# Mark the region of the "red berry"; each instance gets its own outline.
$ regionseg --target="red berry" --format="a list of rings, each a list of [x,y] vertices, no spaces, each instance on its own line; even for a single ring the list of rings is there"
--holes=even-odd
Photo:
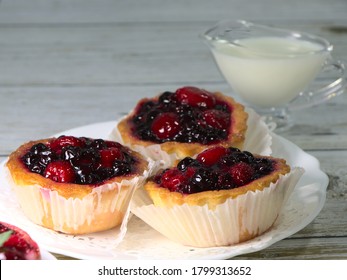
[[[253,167],[248,164],[244,162],[239,162],[232,166],[231,166],[229,171],[235,184],[238,186],[241,186],[246,184],[250,182],[254,173],[254,171]]]
[[[176,168],[172,168],[174,169],[169,169],[166,171],[164,173],[161,178],[161,185],[165,188],[169,189],[171,191],[177,191],[179,190],[181,185],[184,184],[185,180],[185,176]]]
[[[187,104],[194,107],[201,107],[210,108],[214,106],[215,104],[215,99],[213,95],[209,92],[205,90],[194,87],[183,87],[181,88],[176,90],[176,92],[177,100],[182,104]]]
[[[179,132],[180,128],[178,117],[175,113],[168,112],[159,115],[155,118],[152,124],[151,128],[153,133],[160,139],[166,139],[174,137],[178,132]]]
[[[59,161],[50,162],[47,166],[44,172],[45,177],[57,182],[66,183],[71,183],[75,181],[75,173],[73,168],[70,162],[66,161],[59,160]]]
[[[9,231],[11,231],[11,235],[9,237],[0,247],[0,252],[4,253],[6,260],[33,260],[40,259],[40,252],[37,243],[33,240],[31,238],[26,232],[12,225],[6,223],[0,222],[0,234],[4,234]]]
[[[77,147],[81,147],[85,146],[85,142],[82,140],[76,137],[72,136],[65,136],[63,135],[54,140],[50,143],[50,147],[53,151],[57,152],[61,150],[64,147],[70,146]]]
[[[115,160],[120,160],[120,161],[124,160],[124,155],[120,148],[113,147],[112,148],[108,148],[106,149],[100,150],[100,161],[102,166],[105,167],[112,167],[113,164]]]
[[[122,145],[120,143],[113,141],[105,140],[106,146],[109,148],[113,147],[118,148],[122,148]]]
[[[219,110],[213,109],[209,109],[211,110],[207,110],[202,113],[203,119],[206,123],[207,124],[218,129],[227,129],[230,124],[230,115],[225,112]]]
[[[196,168],[192,167],[188,167],[186,171],[184,173],[187,180],[192,177],[195,173],[196,172]]]
[[[227,149],[224,147],[220,146],[216,146],[208,149],[202,152],[198,155],[196,159],[202,163],[207,166],[211,166],[219,161],[220,158],[227,153]]]

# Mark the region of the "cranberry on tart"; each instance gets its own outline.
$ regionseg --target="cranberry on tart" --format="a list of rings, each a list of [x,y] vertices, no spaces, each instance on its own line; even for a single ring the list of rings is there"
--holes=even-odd
[[[153,98],[147,98],[140,100],[134,110],[127,116],[121,120],[117,126],[118,133],[121,138],[119,141],[135,149],[136,146],[147,147],[158,144],[161,150],[169,154],[176,154],[178,158],[182,158],[196,154],[205,149],[213,145],[232,146],[242,148],[245,138],[248,114],[244,111],[244,106],[238,103],[231,98],[226,96],[221,93],[214,93],[195,87],[188,86],[177,89],[174,93],[167,91]]]
[[[41,256],[39,248],[36,242],[30,237],[28,233],[21,229],[17,227],[4,222],[0,222],[0,260],[37,260],[41,259]]]
[[[162,170],[148,180],[144,186],[135,194],[132,212],[154,228],[169,238],[182,244],[199,247],[226,246],[242,242],[253,238],[263,233],[273,225],[289,195],[292,191],[303,172],[302,168],[291,168],[284,159],[257,155],[231,147],[215,146],[203,151],[195,157],[187,157],[181,160],[173,167]]]
[[[10,155],[6,165],[9,173],[9,180],[17,196],[20,205],[26,215],[34,222],[45,227],[64,233],[79,234],[95,232],[110,229],[120,224],[128,208],[134,189],[142,183],[148,174],[148,162],[138,153],[116,142],[82,137],[67,136],[63,135],[57,138],[50,138],[36,141],[32,141],[21,146]]]

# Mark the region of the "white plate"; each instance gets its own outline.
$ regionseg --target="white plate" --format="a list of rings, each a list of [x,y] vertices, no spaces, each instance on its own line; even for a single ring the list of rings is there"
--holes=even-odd
[[[44,250],[40,249],[41,256],[41,260],[56,260],[56,257],[55,257],[50,253]]]
[[[328,176],[321,171],[318,160],[284,138],[274,134],[272,146],[274,156],[284,158],[292,166],[300,166],[305,168],[305,172],[276,222],[272,228],[264,234],[249,241],[233,246],[206,248],[195,248],[181,245],[169,240],[134,216],[130,220],[127,233],[124,240],[115,248],[111,246],[115,231],[113,230],[91,235],[73,236],[54,232],[31,223],[22,213],[13,194],[4,180],[3,167],[0,171],[0,219],[8,220],[27,231],[34,239],[39,241],[41,247],[48,251],[82,259],[224,259],[247,253],[258,251],[268,247],[278,241],[288,237],[305,227],[318,215],[324,205],[328,183]],[[81,127],[58,133],[60,134],[98,138],[107,138],[117,122],[104,122]]]

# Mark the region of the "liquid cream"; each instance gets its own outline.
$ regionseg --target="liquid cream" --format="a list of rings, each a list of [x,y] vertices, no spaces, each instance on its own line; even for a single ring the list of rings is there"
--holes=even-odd
[[[216,62],[225,78],[232,87],[236,93],[240,95],[245,101],[253,105],[264,108],[282,106],[289,102],[305,89],[310,82],[314,79],[319,72],[328,56],[329,52],[323,50],[323,46],[318,44],[302,40],[290,38],[266,37],[261,37],[257,38],[250,38],[238,40],[232,44],[217,40],[214,44],[213,52]]]

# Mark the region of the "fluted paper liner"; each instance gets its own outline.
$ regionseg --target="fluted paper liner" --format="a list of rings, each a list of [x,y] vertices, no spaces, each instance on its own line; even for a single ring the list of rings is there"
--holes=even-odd
[[[243,149],[255,154],[270,155],[272,151],[271,149],[272,139],[270,132],[267,126],[264,121],[254,110],[250,108],[245,109],[249,116],[247,122],[247,129],[245,137],[245,141]],[[156,144],[150,145],[146,147],[139,145],[128,145],[128,143],[124,143],[123,139],[116,125],[108,137],[110,140],[119,142],[123,145],[127,146],[143,155],[146,158],[150,158],[160,163],[162,168],[170,167],[179,157],[175,153],[169,154],[161,149],[160,145]]]
[[[271,155],[272,151],[271,147],[272,143],[272,138],[271,133],[268,127],[263,118],[259,115],[251,108],[245,107],[245,111],[248,113],[249,117],[247,123],[247,128],[243,150],[248,151],[252,153],[266,156]]]
[[[4,167],[7,181],[15,193],[19,203],[24,213],[30,220],[39,225],[50,228],[58,232],[79,234],[86,230],[88,234],[91,228],[98,228],[101,223],[108,224],[109,228],[120,226],[119,234],[115,238],[112,245],[118,244],[123,239],[127,229],[127,224],[130,211],[130,202],[136,189],[140,187],[144,184],[146,178],[151,174],[156,165],[154,161],[150,161],[148,165],[148,169],[140,175],[129,180],[123,180],[119,182],[108,183],[94,188],[91,193],[87,194],[82,198],[66,198],[60,195],[57,191],[53,191],[42,187],[36,184],[32,185],[21,186],[15,184],[7,167]]]
[[[202,247],[225,246],[236,244],[250,239],[262,234],[266,231],[274,224],[282,209],[304,171],[302,168],[296,167],[289,173],[279,178],[279,180],[261,191],[250,191],[245,194],[227,200],[222,204],[218,205],[214,210],[210,210],[207,205],[201,206],[178,205],[171,208],[161,207],[155,207],[143,188],[136,191],[131,204],[131,211],[137,216],[152,227],[168,238],[181,244],[197,247]]]
[[[147,147],[139,145],[128,145],[130,144],[124,142],[122,137],[116,125],[114,129],[112,131],[108,138],[109,140],[118,142],[123,145],[126,146],[139,153],[145,158],[155,160],[158,164],[158,168],[166,168],[173,165],[173,164],[178,158],[178,157],[175,153],[171,154],[169,154],[161,149],[160,144],[155,144],[147,146]]]

